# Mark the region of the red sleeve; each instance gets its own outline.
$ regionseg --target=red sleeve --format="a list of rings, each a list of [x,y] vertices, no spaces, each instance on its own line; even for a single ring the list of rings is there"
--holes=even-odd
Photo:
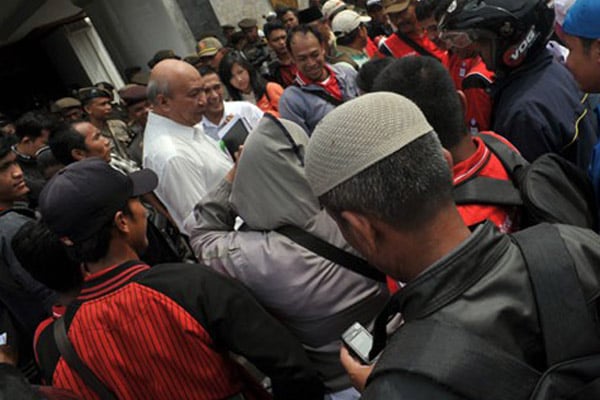
[[[483,89],[473,88],[463,90],[467,103],[467,108],[465,114],[465,121],[469,129],[475,128],[479,132],[490,130],[491,124],[492,104],[492,100],[489,94]]]
[[[36,329],[34,336],[33,345],[34,354],[36,363],[37,365],[41,365],[38,357],[37,349],[40,336],[54,321],[55,319],[54,317],[50,317],[40,323]]]

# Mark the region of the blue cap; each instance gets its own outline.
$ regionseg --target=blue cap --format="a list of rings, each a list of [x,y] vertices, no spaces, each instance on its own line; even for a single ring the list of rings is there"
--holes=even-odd
[[[563,30],[570,35],[590,39],[596,39],[600,38],[600,0],[577,0],[573,6],[569,9],[563,25]]]

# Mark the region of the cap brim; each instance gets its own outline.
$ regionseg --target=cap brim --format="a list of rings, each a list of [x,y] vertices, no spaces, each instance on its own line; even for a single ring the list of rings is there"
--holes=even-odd
[[[405,10],[409,7],[410,3],[410,0],[403,3],[395,4],[389,6],[385,8],[385,12],[388,13],[397,13],[401,12]]]
[[[208,48],[210,49],[205,49],[199,52],[198,55],[200,57],[207,57],[216,55],[218,51],[218,49],[214,48]]]
[[[136,197],[153,191],[157,187],[158,183],[158,178],[156,174],[150,169],[142,169],[142,170],[134,172],[128,175],[131,180],[133,184],[132,193],[132,197]]]

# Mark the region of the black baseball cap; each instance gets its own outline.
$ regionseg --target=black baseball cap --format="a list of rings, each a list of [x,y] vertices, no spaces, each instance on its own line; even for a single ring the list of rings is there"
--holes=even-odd
[[[316,21],[320,20],[324,17],[319,7],[315,6],[311,6],[298,12],[298,18],[300,24],[309,24]]]
[[[116,212],[123,209],[129,199],[151,192],[158,186],[158,176],[151,170],[145,169],[126,175],[116,170],[103,160],[99,158],[93,157],[73,163],[58,172],[47,184],[40,195],[39,205],[43,220],[51,230],[61,238],[66,238],[75,243],[83,241],[91,237],[106,224],[113,219]]]

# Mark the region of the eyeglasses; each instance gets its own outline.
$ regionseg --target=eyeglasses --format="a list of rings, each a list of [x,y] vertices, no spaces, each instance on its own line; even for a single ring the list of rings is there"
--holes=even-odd
[[[463,49],[469,46],[476,41],[482,39],[492,39],[496,37],[490,32],[479,30],[469,30],[467,31],[444,31],[440,32],[439,37],[446,45],[449,48]]]
[[[468,32],[464,32],[442,31],[439,36],[441,40],[445,43],[448,48],[455,48],[462,49],[467,47],[473,43],[473,40]]]

